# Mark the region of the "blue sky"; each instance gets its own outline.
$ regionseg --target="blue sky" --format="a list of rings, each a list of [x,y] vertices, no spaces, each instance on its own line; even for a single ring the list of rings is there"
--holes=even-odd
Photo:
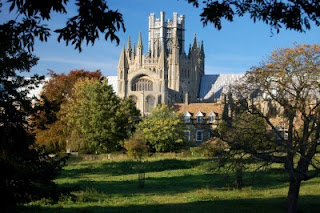
[[[222,30],[218,31],[211,25],[204,27],[200,20],[200,16],[201,10],[193,7],[184,0],[108,0],[111,9],[118,9],[123,15],[127,32],[122,32],[118,33],[122,43],[118,46],[114,43],[106,42],[101,35],[101,40],[97,41],[94,46],[84,46],[81,54],[70,46],[66,47],[64,42],[58,43],[57,37],[53,32],[49,41],[45,43],[37,42],[35,46],[35,53],[40,59],[38,65],[32,69],[32,73],[47,74],[47,70],[50,69],[58,73],[67,72],[74,69],[84,69],[93,71],[99,69],[105,75],[116,75],[118,60],[123,45],[127,43],[127,39],[130,34],[133,43],[136,43],[139,31],[142,31],[145,52],[147,49],[148,17],[151,12],[155,13],[158,18],[161,10],[166,12],[166,19],[172,18],[172,12],[177,12],[186,16],[186,51],[193,38],[195,32],[197,35],[198,41],[203,39],[206,57],[205,63],[206,67],[205,74],[214,74],[243,73],[264,59],[274,50],[278,48],[292,47],[294,42],[299,43],[320,44],[320,27],[314,27],[305,33],[300,33],[283,29],[278,35],[275,31],[272,35],[270,27],[265,24],[260,22],[254,23],[247,17],[239,18],[235,18],[235,21],[230,23],[225,21],[222,24]],[[68,7],[68,16],[55,14],[50,22],[48,23],[51,28],[63,27],[68,17],[72,17],[75,13],[75,8],[71,3]],[[5,14],[4,12],[0,14],[0,19],[4,21],[9,18],[14,17],[14,14]]]

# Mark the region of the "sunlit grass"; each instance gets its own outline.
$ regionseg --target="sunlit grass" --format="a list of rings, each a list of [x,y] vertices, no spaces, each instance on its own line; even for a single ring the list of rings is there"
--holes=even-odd
[[[196,212],[241,212],[283,212],[285,207],[285,200],[288,188],[287,177],[284,171],[275,165],[271,168],[253,174],[250,170],[244,174],[245,186],[241,191],[234,188],[234,174],[212,169],[212,160],[203,158],[187,158],[159,157],[146,159],[143,165],[136,161],[128,159],[103,161],[71,161],[64,167],[61,175],[55,180],[59,189],[63,192],[58,201],[54,201],[46,199],[32,202],[20,208],[21,212],[124,212]],[[316,178],[303,184],[301,189],[300,208],[305,212],[313,212],[320,209],[320,178]],[[141,189],[138,185],[138,174],[143,166],[145,171],[145,187]]]

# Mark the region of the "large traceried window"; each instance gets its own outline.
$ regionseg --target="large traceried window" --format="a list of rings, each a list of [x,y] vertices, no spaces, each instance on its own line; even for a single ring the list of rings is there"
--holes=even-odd
[[[147,98],[146,96],[145,108],[145,112],[151,112],[152,109],[155,105],[155,98],[152,96],[148,96]]]
[[[141,77],[134,79],[131,86],[131,91],[153,91],[153,82],[147,77],[149,76],[141,76]]]

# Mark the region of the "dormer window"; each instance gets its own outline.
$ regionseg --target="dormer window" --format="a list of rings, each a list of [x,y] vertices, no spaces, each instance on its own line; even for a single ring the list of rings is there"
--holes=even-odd
[[[216,114],[215,113],[211,111],[211,113],[209,115],[209,121],[211,124],[215,122],[216,120]]]
[[[187,111],[184,115],[185,124],[186,123],[190,123],[191,114],[188,112]]]
[[[197,123],[202,123],[203,119],[203,113],[200,111],[199,111],[196,116],[196,119]]]

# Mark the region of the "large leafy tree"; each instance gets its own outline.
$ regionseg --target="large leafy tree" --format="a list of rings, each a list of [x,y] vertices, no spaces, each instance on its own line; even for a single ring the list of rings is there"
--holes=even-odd
[[[171,108],[166,105],[161,105],[154,108],[151,114],[147,117],[141,122],[139,123],[138,130],[139,132],[150,147],[151,151],[164,152],[171,152],[176,151],[186,146],[187,144],[184,137],[185,135],[184,131],[186,130],[186,126],[180,115],[175,113],[172,108]]]
[[[261,163],[256,157],[243,150],[243,147],[251,147],[255,150],[271,150],[270,144],[266,142],[271,135],[268,134],[266,124],[263,118],[249,113],[245,110],[237,109],[233,102],[228,99],[229,104],[234,105],[230,109],[232,116],[227,115],[224,119],[220,121],[217,129],[218,131],[218,135],[221,140],[216,140],[218,145],[213,150],[213,155],[218,162],[217,170],[221,167],[226,168],[226,171],[236,171],[236,180],[237,186],[240,190],[243,185],[243,171],[250,168],[250,164],[257,163]],[[264,162],[256,169],[261,169],[270,164],[270,162]],[[220,148],[223,144],[227,144],[227,148]]]
[[[77,0],[76,5],[78,9],[78,14],[68,21],[66,27],[59,29],[50,29],[45,25],[45,21],[50,20],[52,12],[63,13],[67,13],[66,7],[68,0],[39,1],[33,0],[8,0],[10,5],[9,10],[15,12],[16,16],[14,19],[0,23],[0,141],[0,169],[3,173],[0,177],[0,193],[2,198],[0,208],[8,207],[8,205],[44,196],[50,194],[54,188],[53,178],[58,174],[59,169],[58,162],[46,155],[43,150],[35,145],[33,136],[29,134],[29,124],[26,119],[33,113],[31,100],[27,95],[30,89],[36,86],[42,78],[36,75],[26,80],[21,73],[28,72],[37,62],[38,58],[33,54],[34,40],[47,41],[52,31],[58,32],[60,40],[66,41],[67,46],[70,41],[74,47],[80,51],[82,42],[92,45],[101,33],[106,33],[104,38],[119,42],[116,32],[122,29],[124,30],[122,16],[116,11],[109,9],[105,1]],[[0,8],[3,9],[1,0]]]
[[[34,133],[36,133],[36,141],[37,143],[46,145],[46,149],[51,152],[64,151],[65,149],[66,134],[65,133],[66,125],[61,119],[61,113],[59,114],[60,109],[62,104],[66,102],[72,95],[75,83],[80,79],[84,78],[95,79],[97,80],[103,77],[99,71],[92,72],[81,70],[74,70],[66,74],[57,74],[50,70],[50,79],[45,83],[42,91],[41,92],[41,99],[38,103],[36,109],[36,113],[32,117],[32,124],[34,128]]]
[[[233,92],[237,98],[235,102],[241,109],[247,112],[263,119],[267,126],[268,130],[272,131],[275,137],[264,138],[267,149],[259,149],[249,143],[236,143],[232,140],[227,140],[231,146],[235,146],[256,157],[266,162],[277,163],[282,164],[288,174],[289,178],[288,205],[287,212],[296,212],[300,187],[302,181],[307,181],[317,176],[320,172],[320,162],[316,155],[319,153],[320,127],[320,45],[298,45],[294,48],[280,49],[273,52],[269,59],[247,73],[244,82],[238,85]],[[271,102],[276,108],[278,117],[272,117],[262,110],[262,104]]]
[[[134,104],[131,100],[121,99],[115,94],[111,85],[108,85],[107,80],[101,82],[97,80],[84,79],[77,82],[74,89],[75,89],[73,97],[68,100],[66,104],[62,106],[62,113],[65,113],[65,120],[68,126],[70,127],[69,134],[70,145],[77,150],[83,150],[92,153],[97,153],[110,152],[120,148],[122,144],[120,142],[129,137],[134,130],[139,113]]]

